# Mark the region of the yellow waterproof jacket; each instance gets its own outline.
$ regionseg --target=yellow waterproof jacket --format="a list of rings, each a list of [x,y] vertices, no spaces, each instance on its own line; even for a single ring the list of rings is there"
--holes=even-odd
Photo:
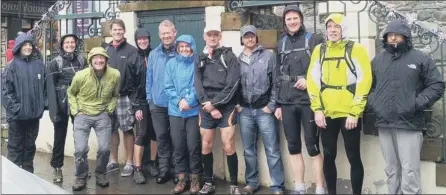
[[[109,59],[108,55],[104,49],[100,47],[97,47],[92,49],[88,55],[88,60],[89,68],[86,68],[76,73],[70,86],[67,91],[68,95],[68,100],[71,114],[74,116],[80,112],[90,116],[94,116],[105,112],[109,114],[113,113],[116,107],[119,95],[120,72],[116,69],[112,68],[107,64],[103,75],[100,80],[99,80],[94,71],[91,62],[92,57],[96,55],[102,55]]]
[[[311,60],[307,74],[307,90],[309,94],[311,103],[311,107],[313,111],[323,111],[326,117],[335,118],[346,117],[350,116],[356,118],[361,116],[366,104],[368,94],[371,87],[372,80],[371,65],[368,54],[364,46],[358,43],[353,44],[351,55],[352,66],[356,68],[357,77],[352,73],[344,59],[340,60],[339,65],[337,60],[327,60],[327,58],[344,57],[345,53],[345,48],[348,40],[342,40],[335,43],[328,41],[326,42],[325,59],[321,65],[320,52],[321,44],[316,46],[312,54]],[[356,84],[356,89],[353,94],[345,88],[352,84]],[[338,86],[342,89],[328,88],[324,88],[321,92],[321,87],[323,84],[331,86]]]

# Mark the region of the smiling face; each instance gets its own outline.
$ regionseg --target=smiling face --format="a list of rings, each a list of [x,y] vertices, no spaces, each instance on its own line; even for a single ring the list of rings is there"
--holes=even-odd
[[[137,44],[139,48],[143,50],[147,49],[150,43],[149,42],[149,38],[145,36],[141,36],[137,38]]]
[[[96,55],[92,57],[92,66],[95,71],[103,71],[105,69],[106,63],[106,57],[101,55]]]
[[[62,47],[65,52],[70,53],[74,52],[76,48],[76,42],[74,37],[67,37],[63,40]]]
[[[20,49],[20,54],[23,56],[30,56],[32,53],[33,47],[31,43],[27,42],[23,44]]]
[[[256,47],[257,38],[255,34],[251,33],[247,33],[242,37],[242,41],[245,48],[249,48],[252,49]]]
[[[211,48],[216,48],[220,44],[221,38],[221,33],[217,31],[208,31],[210,32],[204,33],[204,38],[206,45],[207,46]]]
[[[193,53],[193,51],[191,47],[188,43],[183,42],[179,42],[177,46],[177,51],[180,55],[185,56],[191,56]]]
[[[160,26],[159,29],[159,36],[161,41],[164,46],[169,46],[173,44],[175,40],[174,40],[176,36],[176,30],[174,28],[166,26]]]
[[[289,11],[285,14],[284,18],[287,29],[290,34],[294,34],[294,33],[298,32],[302,24],[302,20],[298,12],[294,11]]]
[[[122,41],[124,38],[125,31],[123,27],[121,25],[117,24],[113,24],[111,28],[111,33],[113,40],[113,41],[118,42]]]
[[[402,35],[398,33],[388,33],[387,36],[387,42],[389,45],[393,45],[395,46],[404,41],[404,39],[403,35]]]
[[[334,21],[331,20],[327,22],[327,34],[328,40],[333,41],[331,42],[336,42],[342,39],[342,27],[334,22]]]

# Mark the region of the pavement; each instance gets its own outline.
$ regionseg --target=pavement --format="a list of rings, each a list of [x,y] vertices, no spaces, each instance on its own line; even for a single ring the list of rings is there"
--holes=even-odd
[[[127,177],[121,177],[119,171],[114,171],[107,174],[107,178],[110,182],[110,186],[106,188],[96,187],[94,175],[89,179],[88,178],[86,189],[76,192],[72,191],[72,186],[74,183],[75,178],[74,173],[74,161],[72,157],[65,157],[63,171],[64,181],[57,185],[69,192],[76,194],[172,194],[171,190],[175,187],[172,181],[163,184],[156,184],[155,178],[146,175],[147,183],[140,185],[134,183],[133,176]],[[50,165],[51,154],[37,152],[34,160],[35,174],[40,177],[52,183],[53,181],[52,177],[53,169]],[[221,180],[217,180],[216,189],[216,194],[229,194],[229,183]],[[271,194],[269,188],[262,187],[256,194]],[[90,160],[89,163],[90,171],[94,171],[95,164],[95,160]],[[2,155],[6,155],[6,153],[3,149]],[[239,185],[241,191],[244,185]],[[184,194],[189,194],[189,192],[185,192]]]

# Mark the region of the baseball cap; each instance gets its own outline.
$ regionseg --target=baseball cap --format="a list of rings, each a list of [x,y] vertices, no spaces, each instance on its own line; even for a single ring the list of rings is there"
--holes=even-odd
[[[256,32],[256,27],[252,25],[246,25],[242,27],[240,31],[240,35],[242,38],[245,34],[250,33],[254,33],[252,34],[257,35]]]
[[[206,26],[204,29],[204,33],[211,32],[209,31],[214,31],[221,32],[221,28],[219,26],[215,25],[210,25],[212,26]]]

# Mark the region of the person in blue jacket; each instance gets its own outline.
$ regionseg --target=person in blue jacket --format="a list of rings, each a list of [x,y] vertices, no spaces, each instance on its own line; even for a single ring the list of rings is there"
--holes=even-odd
[[[176,194],[183,193],[186,189],[186,174],[191,174],[190,181],[190,194],[197,194],[200,190],[200,175],[203,171],[201,157],[200,132],[198,122],[199,106],[197,93],[194,88],[194,64],[196,56],[196,43],[192,36],[188,35],[181,35],[176,41],[175,46],[176,50],[176,54],[175,58],[170,59],[166,65],[164,80],[164,89],[168,99],[168,111],[171,128],[170,132],[173,148],[173,156],[175,164],[175,171],[178,176],[178,182],[173,191]]]

